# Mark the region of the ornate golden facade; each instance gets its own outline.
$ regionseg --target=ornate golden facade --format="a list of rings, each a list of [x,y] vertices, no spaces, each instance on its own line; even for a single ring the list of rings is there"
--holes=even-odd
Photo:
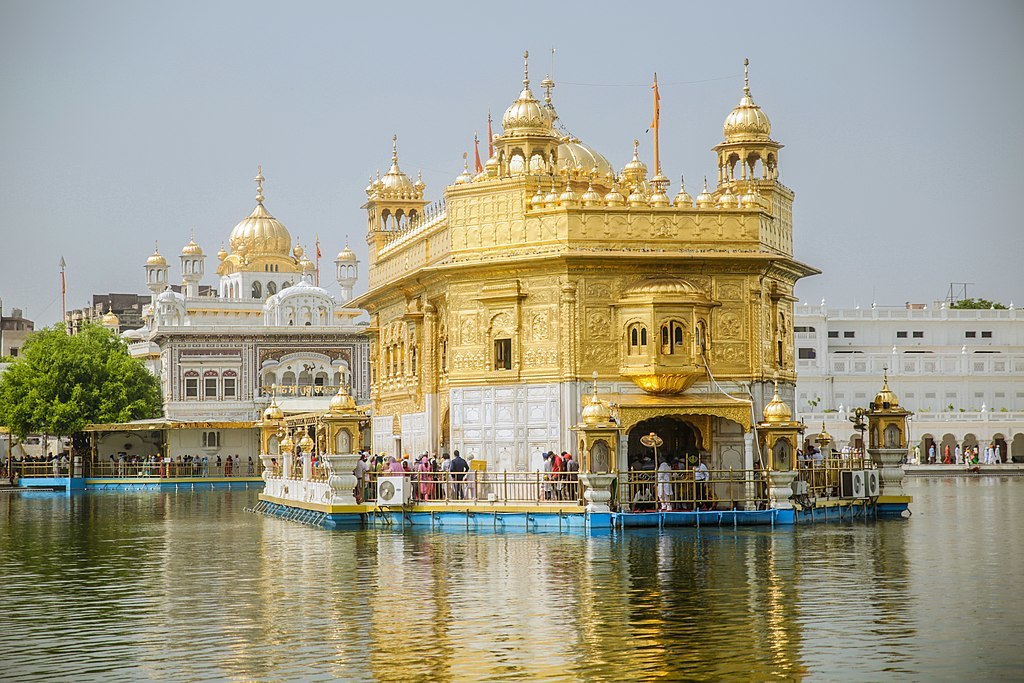
[[[500,468],[529,467],[537,450],[576,450],[572,431],[589,396],[587,380],[596,371],[601,391],[624,433],[612,469],[627,465],[633,438],[660,417],[686,424],[691,433],[685,449],[709,452],[717,463],[751,460],[754,416],[772,394],[771,379],[777,377],[790,398],[794,381],[792,324],[793,288],[799,278],[818,272],[792,258],[792,191],[778,180],[779,144],[772,139],[770,124],[745,85],[740,103],[727,117],[723,141],[715,147],[719,182],[693,200],[683,187],[670,201],[660,167],[651,178],[634,141],[632,158],[617,175],[606,158],[563,130],[551,100],[552,80],[545,78],[543,102],[534,97],[525,67],[522,91],[506,112],[483,170],[472,174],[467,166],[436,204],[427,204],[423,181],[413,182],[400,169],[395,147],[390,171],[367,186],[369,291],[354,302],[371,313],[374,451],[461,449]]]

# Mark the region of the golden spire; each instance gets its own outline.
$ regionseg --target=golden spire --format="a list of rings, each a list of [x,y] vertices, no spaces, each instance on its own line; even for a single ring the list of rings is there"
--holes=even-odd
[[[523,55],[524,61],[524,74],[523,81],[524,89],[529,87],[528,61],[529,55],[529,51],[524,51]]]
[[[256,200],[258,204],[262,205],[264,200],[263,189],[263,183],[265,179],[262,173],[262,168],[261,164],[258,164],[258,172],[255,178],[257,185],[257,191]]]
[[[394,166],[398,163],[397,142],[397,134],[393,134],[393,143],[392,162]]]
[[[745,58],[744,61],[744,94],[749,97],[750,96],[749,79],[749,59]]]

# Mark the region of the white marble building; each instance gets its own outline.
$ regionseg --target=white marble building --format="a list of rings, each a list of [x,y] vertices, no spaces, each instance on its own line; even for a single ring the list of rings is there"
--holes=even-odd
[[[929,444],[934,441],[940,454],[945,444],[987,445],[994,441],[1003,454],[1024,458],[1024,314],[1012,307],[1008,310],[959,310],[947,308],[944,302],[921,306],[828,309],[823,301],[820,306],[796,305],[794,331],[797,373],[796,409],[813,434],[819,430],[822,420],[840,445],[853,443],[855,436],[848,414],[856,407],[866,407],[876,392],[884,369],[888,370],[889,384],[906,409],[913,411],[911,439],[926,453]]]
[[[361,309],[347,307],[359,270],[355,254],[346,246],[334,261],[335,279],[342,293],[338,299],[314,283],[317,268],[286,228],[263,207],[262,174],[258,174],[257,207],[230,231],[229,249],[219,249],[218,282],[209,295],[200,297],[200,284],[205,276],[206,254],[193,238],[181,251],[180,262],[183,294],[170,289],[171,274],[167,259],[156,250],[145,264],[147,286],[154,293],[154,303],[145,312],[145,327],[123,333],[132,355],[144,359],[161,381],[166,423],[196,423],[195,429],[169,428],[160,440],[171,456],[205,451],[209,455],[226,448],[245,457],[257,455],[258,439],[252,425],[276,393],[278,405],[287,413],[325,410],[340,384],[361,404],[369,403],[369,348]],[[124,437],[111,435],[111,444],[125,446]],[[239,429],[211,429],[208,425],[234,425]],[[101,460],[111,447],[100,442]],[[105,321],[111,328],[117,321]]]

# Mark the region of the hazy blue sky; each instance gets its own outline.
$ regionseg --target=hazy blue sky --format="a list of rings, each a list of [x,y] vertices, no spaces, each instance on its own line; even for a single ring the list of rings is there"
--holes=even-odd
[[[637,136],[650,165],[650,75],[657,69],[662,86],[662,164],[675,192],[681,173],[695,195],[702,176],[716,173],[711,147],[722,139],[722,121],[741,96],[743,57],[750,57],[752,95],[771,118],[774,138],[785,144],[780,164],[783,181],[795,190],[796,257],[825,271],[799,285],[800,298],[839,306],[941,299],[951,281],[975,282],[971,294],[1024,304],[1021,208],[1024,195],[1024,68],[1024,2],[692,3],[641,4],[551,3],[103,2],[33,2],[0,3],[0,298],[45,325],[60,318],[58,259],[68,259],[69,309],[83,305],[97,292],[146,292],[142,266],[157,238],[177,278],[177,255],[193,229],[214,271],[218,246],[253,206],[255,165],[263,163],[267,208],[305,243],[319,231],[324,255],[334,256],[349,235],[365,266],[363,191],[370,173],[388,166],[391,134],[398,132],[402,168],[412,175],[422,168],[431,200],[458,174],[475,130],[484,131],[488,107],[497,120],[519,91],[522,49],[531,50],[535,86],[550,67],[549,49],[557,47],[554,100],[564,125],[622,167]]]

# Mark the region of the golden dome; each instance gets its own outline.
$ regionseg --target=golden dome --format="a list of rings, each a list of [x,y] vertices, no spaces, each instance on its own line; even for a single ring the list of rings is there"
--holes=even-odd
[[[726,187],[724,192],[719,196],[718,205],[722,208],[737,208],[738,204],[737,198],[732,193],[730,188]]]
[[[582,412],[582,419],[584,424],[591,425],[608,424],[611,420],[611,414],[610,409],[604,401],[600,400],[595,392],[590,401],[584,408]]]
[[[158,248],[158,244],[155,245],[154,253],[147,258],[146,265],[151,266],[167,266],[167,262],[164,256],[160,254]]]
[[[256,208],[232,229],[229,239],[229,244],[232,251],[251,258],[255,258],[264,255],[290,258],[292,239],[288,230],[266,210],[263,204],[262,182],[264,181],[260,166],[256,180],[258,188]]]
[[[292,251],[293,256],[298,260],[301,260],[304,254],[304,248],[300,244],[296,244]]]
[[[579,198],[572,188],[571,183],[568,179],[566,179],[565,188],[559,197],[559,203],[563,206],[568,207],[572,207],[577,205],[579,201]]]
[[[284,419],[284,414],[276,402],[276,397],[273,397],[270,405],[263,411],[263,419],[266,421],[274,421]]]
[[[280,440],[279,449],[282,454],[289,454],[293,452],[294,448],[294,443],[290,435],[286,433],[284,437]]]
[[[612,164],[601,154],[583,143],[577,138],[571,136],[563,138],[557,149],[558,165],[559,170],[570,172],[575,169],[590,169],[600,177],[604,176],[613,171]]]
[[[673,200],[674,206],[678,208],[693,208],[693,199],[691,195],[685,191],[685,185],[684,180],[681,176],[681,183],[679,191]]]
[[[581,200],[583,206],[587,207],[596,206],[600,204],[602,200],[600,193],[596,192],[593,186],[593,180],[591,176],[591,180],[585,193],[582,195]]]
[[[538,183],[536,192],[532,197],[530,201],[531,207],[535,209],[544,208],[545,195],[541,187],[540,183]]]
[[[516,100],[508,108],[501,119],[505,135],[514,134],[552,134],[551,129],[553,110],[543,107],[533,94],[529,87],[528,64],[528,51],[524,56],[524,68],[523,89]]]
[[[727,117],[724,124],[724,135],[727,142],[770,141],[771,125],[769,119],[760,108],[754,103],[750,94],[748,71],[749,60],[744,59],[745,81],[743,92],[743,96],[738,104]]]
[[[646,178],[647,171],[647,167],[638,157],[639,142],[636,138],[634,141],[634,151],[632,159],[624,167],[621,175],[625,178],[627,183],[636,186],[643,182]]]
[[[778,386],[776,382],[773,399],[766,405],[763,411],[764,421],[768,423],[783,423],[790,422],[792,417],[792,413],[790,409],[781,399],[778,392]]]
[[[876,395],[873,402],[875,410],[882,409],[899,409],[899,400],[895,393],[888,387],[887,378],[887,370],[885,370],[883,377],[883,387]]]
[[[752,208],[760,205],[760,196],[758,193],[757,187],[754,182],[750,182],[747,191],[740,199],[744,208]]]
[[[339,387],[335,396],[331,398],[328,411],[333,414],[342,414],[351,412],[356,410],[356,405],[354,400],[343,385]]]
[[[300,259],[299,265],[303,273],[307,273],[312,272],[316,269],[315,264],[309,259],[304,257]]]
[[[697,208],[702,209],[714,207],[714,198],[709,192],[707,186],[707,179],[705,175],[703,189],[701,193],[697,196],[696,201]]]
[[[347,241],[344,249],[338,253],[336,261],[347,262],[356,262],[357,258],[354,252],[350,248]]]
[[[220,248],[217,253],[217,256],[220,261],[222,261],[227,258],[228,254],[222,243]]]
[[[203,256],[203,251],[199,245],[194,240],[194,235],[190,240],[190,242],[184,246],[181,252],[181,256]]]
[[[822,446],[833,441],[833,437],[827,432],[824,421],[822,423],[822,429],[820,433],[815,437],[815,442]]]
[[[554,176],[551,176],[551,184],[550,191],[545,195],[544,202],[545,206],[550,207],[548,208],[557,206],[559,194],[556,189],[555,185]]]
[[[117,328],[120,324],[119,318],[113,311],[109,311],[102,316],[102,325],[106,327]]]
[[[297,445],[301,450],[303,452],[308,453],[312,451],[314,447],[314,442],[307,432],[304,432],[302,436]]]
[[[631,207],[640,207],[647,206],[648,202],[648,198],[642,191],[641,186],[636,186],[627,198],[627,204]]]
[[[464,163],[464,169],[455,179],[455,184],[464,184],[472,182],[473,178],[468,169],[468,153],[463,153]]]
[[[377,192],[383,196],[412,198],[418,193],[414,182],[399,168],[397,148],[397,135],[393,135],[393,142],[392,163],[387,173],[379,179],[376,185]]]
[[[621,193],[615,180],[612,181],[612,182],[610,191],[604,197],[605,204],[610,207],[620,207],[625,205],[625,198]]]

